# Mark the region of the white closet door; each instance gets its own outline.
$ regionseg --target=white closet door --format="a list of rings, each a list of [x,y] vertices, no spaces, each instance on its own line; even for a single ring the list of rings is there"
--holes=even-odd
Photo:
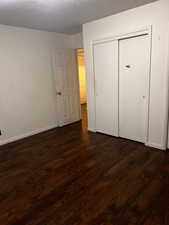
[[[96,131],[109,135],[118,136],[118,41],[112,41],[94,45],[94,62],[95,84],[95,92],[96,124]]]
[[[76,55],[74,50],[70,49],[57,49],[55,53],[55,60],[54,67],[55,80],[57,104],[58,118],[58,125],[61,126],[67,125],[80,120],[80,97],[78,77],[76,61]]]
[[[133,140],[145,143],[146,129],[146,124],[147,102],[147,95],[149,71],[149,50],[150,44],[148,35],[144,36],[134,37],[133,38],[121,40],[119,44],[119,60],[120,58],[119,67],[119,73],[120,71],[119,78],[119,133],[120,137],[122,137]]]

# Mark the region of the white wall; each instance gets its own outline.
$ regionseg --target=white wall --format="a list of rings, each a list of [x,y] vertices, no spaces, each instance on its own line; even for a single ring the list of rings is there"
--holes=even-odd
[[[37,132],[57,126],[57,112],[56,105],[55,86],[53,78],[52,61],[52,55],[57,48],[72,48],[72,37],[67,35],[31,30],[30,29],[18,28],[8,26],[0,25],[0,128],[2,131],[2,135],[0,138],[0,144],[3,144]]]
[[[167,57],[168,53],[169,31],[169,0],[161,0],[154,3],[147,5],[123,12],[119,14],[104,18],[100,20],[85,24],[83,27],[83,35],[85,52],[86,62],[87,76],[88,98],[88,106],[89,126],[89,130],[95,131],[95,127],[94,86],[93,61],[92,54],[92,41],[103,38],[110,37],[123,34],[132,32],[140,29],[146,26],[152,25],[152,52],[151,75],[150,107],[149,130],[149,138],[148,145],[156,147],[162,149],[166,149],[167,137],[167,132],[168,104],[168,98],[167,100],[168,92],[168,59]]]
[[[77,33],[79,34],[72,35],[72,47],[75,49],[83,48],[83,34],[81,33]]]

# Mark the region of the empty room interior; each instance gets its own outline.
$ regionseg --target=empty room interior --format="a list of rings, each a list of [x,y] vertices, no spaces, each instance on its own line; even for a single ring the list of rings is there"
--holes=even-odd
[[[0,7],[0,225],[169,225],[169,89],[169,0],[0,0]]]

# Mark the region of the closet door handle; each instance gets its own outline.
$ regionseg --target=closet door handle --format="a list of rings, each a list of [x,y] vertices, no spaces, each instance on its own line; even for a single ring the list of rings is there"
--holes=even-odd
[[[131,66],[129,65],[124,66],[127,68],[131,68]]]

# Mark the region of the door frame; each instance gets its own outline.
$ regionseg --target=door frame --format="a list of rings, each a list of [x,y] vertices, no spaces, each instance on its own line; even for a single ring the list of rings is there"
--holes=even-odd
[[[83,50],[84,52],[84,48],[77,48],[75,49],[76,59],[76,68],[78,76],[78,86],[79,94],[78,92],[79,98],[79,110],[81,121],[82,119],[82,114],[81,105],[80,92],[81,90],[80,89],[80,85],[79,70],[78,55],[78,50]]]
[[[150,91],[151,70],[151,66],[152,48],[152,25],[148,25],[150,26],[143,27],[139,29],[135,30],[131,32],[124,33],[111,37],[107,37],[96,40],[93,40],[91,44],[92,46],[92,54],[93,66],[94,82],[95,104],[96,102],[96,87],[95,82],[96,84],[95,78],[96,78],[95,74],[94,65],[94,46],[98,44],[106,43],[108,42],[117,41],[118,48],[117,57],[117,66],[118,68],[115,75],[117,78],[117,84],[116,84],[118,88],[116,95],[117,96],[118,112],[118,119],[117,117],[118,123],[118,128],[117,135],[115,136],[119,137],[119,72],[119,41],[125,39],[133,38],[135,37],[147,35],[149,39],[149,50],[148,48],[149,54],[149,60],[148,64],[149,68],[149,71],[147,79],[146,96],[147,96],[146,100],[145,125],[146,123],[145,132],[145,145],[148,145],[149,137],[149,119]],[[95,113],[95,132],[97,132],[96,129],[96,103],[94,107]]]
[[[77,52],[79,48],[75,48],[77,49],[73,49],[74,51],[75,57],[75,61],[76,67],[75,65],[75,70],[77,77],[77,89],[78,93],[77,94],[79,101],[78,107],[79,115],[80,120],[82,120],[81,108],[80,97],[80,90],[79,77],[78,62],[77,56]]]
[[[167,85],[166,90],[166,115],[165,119],[166,123],[165,122],[166,126],[165,128],[166,132],[167,133],[163,133],[167,135],[167,140],[165,139],[165,135],[163,135],[163,139],[165,143],[166,141],[166,144],[167,148],[165,149],[169,149],[169,76],[167,76],[166,81]],[[167,68],[167,74],[169,74],[169,23],[168,26],[168,32],[167,36],[168,40],[167,49],[167,56],[166,60]]]

